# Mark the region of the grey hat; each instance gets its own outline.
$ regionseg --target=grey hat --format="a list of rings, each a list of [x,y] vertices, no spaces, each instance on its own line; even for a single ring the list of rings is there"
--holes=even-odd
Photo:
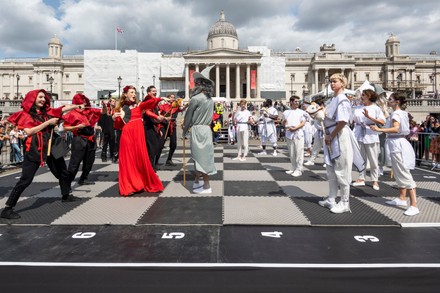
[[[377,95],[381,95],[381,94],[385,93],[385,90],[382,88],[383,87],[377,84],[372,84]]]
[[[195,80],[199,79],[203,79],[210,82],[210,83],[214,85],[214,81],[210,80],[209,78],[210,70],[215,66],[213,65],[207,67],[199,73],[200,72],[194,72],[193,75],[193,79]]]

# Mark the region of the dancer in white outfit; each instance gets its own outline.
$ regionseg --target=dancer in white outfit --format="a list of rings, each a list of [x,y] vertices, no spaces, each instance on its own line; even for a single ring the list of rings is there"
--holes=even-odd
[[[368,159],[370,166],[370,175],[373,182],[373,189],[379,190],[378,178],[379,176],[379,167],[378,162],[380,145],[379,138],[379,134],[370,128],[371,125],[378,125],[383,126],[385,122],[385,118],[382,111],[376,103],[378,96],[373,90],[367,89],[362,92],[361,100],[362,106],[355,107],[353,113],[354,133],[360,147],[362,155],[365,161]],[[351,184],[354,186],[365,186],[365,177],[366,169],[360,172],[357,180]]]
[[[326,107],[326,113],[324,121],[325,131],[325,144],[324,151],[327,174],[327,178],[329,183],[329,195],[326,199],[319,201],[319,205],[329,208],[331,212],[338,213],[351,212],[349,203],[351,176],[352,164],[354,163],[359,170],[363,169],[365,164],[360,154],[359,147],[350,128],[348,126],[351,117],[351,106],[350,102],[343,92],[348,80],[344,75],[338,73],[332,75],[330,79],[331,87],[334,92],[334,96]],[[337,204],[335,200],[339,191],[342,199]]]
[[[275,123],[275,120],[278,120],[278,111],[272,105],[272,99],[267,99],[263,105],[263,107],[260,111],[262,120],[262,125],[259,121],[261,143],[263,151],[258,154],[261,155],[267,155],[266,148],[266,143],[268,140],[272,143],[273,151],[273,156],[277,156],[277,135]]]
[[[239,105],[239,109],[235,113],[233,119],[235,122],[237,129],[237,138],[238,156],[232,160],[245,161],[248,153],[249,126],[250,123],[252,123],[251,114],[246,108],[246,99],[242,99]]]
[[[311,117],[304,111],[299,109],[299,105],[300,99],[298,96],[292,96],[289,101],[291,109],[283,112],[283,122],[286,132],[287,145],[292,166],[291,170],[286,171],[287,174],[290,174],[294,177],[298,177],[302,175],[302,171],[304,158],[304,134],[302,130],[306,122],[307,117]]]
[[[409,170],[414,169],[415,167],[415,154],[413,149],[406,137],[410,132],[408,113],[401,109],[406,104],[406,100],[405,96],[394,93],[389,97],[388,105],[392,107],[394,111],[391,116],[390,123],[388,128],[380,128],[376,126],[370,126],[374,131],[383,132],[387,134],[386,146],[387,150],[390,154],[392,168],[396,182],[399,188],[399,197],[385,203],[388,205],[407,207],[407,200],[406,196],[408,190],[409,191],[410,201],[410,207],[403,213],[408,216],[413,216],[419,214],[419,209],[417,208],[416,195],[416,184]]]

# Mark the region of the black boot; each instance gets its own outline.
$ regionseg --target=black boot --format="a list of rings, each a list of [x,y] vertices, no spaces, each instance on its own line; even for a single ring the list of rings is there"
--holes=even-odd
[[[83,200],[81,198],[73,196],[72,194],[68,194],[67,196],[63,196],[62,198],[62,202],[70,202]]]
[[[10,219],[18,219],[22,217],[18,214],[18,213],[14,211],[12,207],[5,207],[0,216],[1,218]]]
[[[80,179],[78,182],[79,185],[95,185],[95,182],[87,180],[88,179]]]
[[[177,166],[173,161],[169,159],[170,160],[167,160],[165,165],[168,166]]]

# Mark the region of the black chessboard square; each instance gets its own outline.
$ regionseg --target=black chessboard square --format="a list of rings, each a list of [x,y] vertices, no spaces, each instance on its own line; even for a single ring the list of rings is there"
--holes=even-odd
[[[274,181],[224,181],[224,195],[227,196],[288,196],[279,185]]]
[[[184,224],[222,224],[222,197],[195,197],[175,198],[169,197],[163,198],[159,197],[143,216],[139,219],[138,224],[153,224],[157,223],[164,224],[173,224],[177,223]]]

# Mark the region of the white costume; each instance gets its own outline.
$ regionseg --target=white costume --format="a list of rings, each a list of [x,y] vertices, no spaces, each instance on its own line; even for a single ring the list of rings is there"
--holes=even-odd
[[[234,142],[235,144],[235,138],[236,134],[235,127],[232,117],[231,117],[229,118],[228,119],[228,135],[229,143],[233,144]]]
[[[306,112],[305,113],[305,118],[306,118],[304,127],[302,129],[304,133],[304,139],[305,147],[306,149],[310,149],[312,146],[313,131],[314,129],[312,125],[311,124],[311,119],[310,115]]]
[[[365,163],[360,154],[359,147],[348,124],[351,119],[351,105],[347,97],[342,93],[331,99],[329,104],[326,106],[324,124],[326,133],[331,134],[338,122],[343,121],[347,123],[344,127],[331,142],[331,152],[326,144],[324,147],[324,153],[327,173],[327,177],[329,184],[329,197],[319,205],[330,207],[332,212],[339,207],[343,206],[349,209],[349,201],[352,165],[354,163],[359,170],[364,169]],[[335,199],[339,191],[341,196],[341,200],[339,204],[335,206]]]
[[[399,133],[387,133],[386,146],[387,151],[390,155],[392,168],[396,182],[399,188],[411,189],[416,188],[416,184],[409,170],[414,169],[415,167],[415,155],[414,150],[406,137],[410,132],[408,113],[402,110],[397,110],[392,113],[389,125],[391,128],[393,119],[394,120],[400,123],[399,129]]]
[[[248,123],[250,116],[251,118],[251,113],[247,110],[242,110],[238,109],[234,116],[234,118],[236,125],[238,149],[238,157],[246,157],[248,153],[248,149],[249,129]],[[242,156],[242,151],[244,148],[243,154]]]
[[[304,133],[302,129],[297,130],[292,132],[293,131],[288,130],[288,127],[295,127],[306,121],[307,117],[311,118],[306,112],[298,108],[294,110],[287,110],[283,112],[283,118],[286,122],[286,135],[287,143],[290,159],[292,166],[291,171],[298,172],[302,172],[304,156]]]
[[[380,148],[379,139],[379,133],[370,129],[370,126],[375,124],[372,120],[368,119],[363,113],[365,108],[368,112],[369,116],[375,119],[385,121],[385,118],[381,109],[375,104],[367,106],[358,106],[353,109],[353,122],[355,123],[354,130],[354,134],[359,145],[364,162],[368,159],[370,166],[370,174],[372,181],[378,181],[379,173],[379,168],[378,161]],[[359,173],[359,179],[365,180],[365,169]]]
[[[277,134],[276,130],[275,121],[272,119],[268,117],[271,116],[278,116],[278,112],[275,108],[271,106],[271,107],[267,109],[267,113],[264,113],[264,111],[262,111],[260,119],[262,119],[262,123],[259,122],[259,129],[262,147],[263,147],[263,152],[259,154],[264,154],[267,140],[271,142],[274,149],[274,155],[276,155],[277,141]]]
[[[314,163],[320,151],[323,146],[323,132],[322,128],[320,124],[317,120],[313,120],[313,126],[315,129],[313,136],[313,142],[311,154],[309,161]]]

